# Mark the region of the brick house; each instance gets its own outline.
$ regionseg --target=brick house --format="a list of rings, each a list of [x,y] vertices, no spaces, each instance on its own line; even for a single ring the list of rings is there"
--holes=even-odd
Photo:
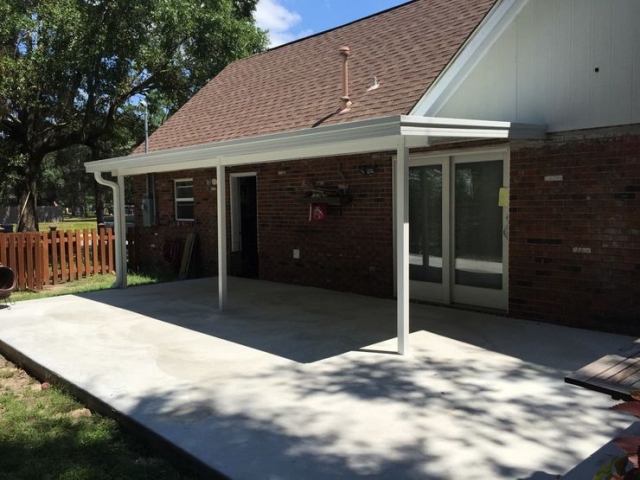
[[[219,275],[221,309],[226,297],[226,273],[385,297],[397,296],[399,349],[406,352],[409,299],[498,310],[515,317],[638,334],[640,307],[640,33],[640,3],[633,0],[603,2],[548,0],[417,0],[358,21],[230,64],[151,136],[148,155],[139,147],[133,156],[87,163],[89,173],[114,172],[119,181],[111,185],[120,199],[123,176],[134,175],[138,224],[142,226],[145,264],[163,265],[163,245],[192,231],[198,233],[197,265],[202,276]]]

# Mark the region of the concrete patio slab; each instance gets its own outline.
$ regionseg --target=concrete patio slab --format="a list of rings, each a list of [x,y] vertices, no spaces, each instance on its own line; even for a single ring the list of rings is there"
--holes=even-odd
[[[544,479],[568,471],[632,421],[606,409],[614,402],[605,396],[563,384],[563,375],[629,343],[632,338],[431,306],[411,304],[413,357],[406,358],[395,355],[395,302],[304,287],[229,278],[229,311],[217,312],[215,278],[23,302],[0,312],[0,341],[160,435],[221,473],[235,479],[409,478]]]

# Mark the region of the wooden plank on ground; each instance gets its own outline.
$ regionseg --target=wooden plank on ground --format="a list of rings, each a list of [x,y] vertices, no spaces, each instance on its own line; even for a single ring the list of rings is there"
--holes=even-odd
[[[189,233],[187,237],[183,251],[181,265],[179,275],[179,280],[183,280],[188,278],[189,271],[189,267],[191,263],[193,248],[195,242],[196,234],[194,233]]]
[[[629,376],[624,379],[621,383],[625,386],[631,391],[632,390],[640,390],[640,370],[637,370],[636,372]]]
[[[608,355],[594,362],[593,362],[570,374],[565,377],[577,382],[584,382],[599,375],[604,373],[613,368],[621,362],[621,358],[614,355]]]
[[[614,354],[608,355],[566,376],[564,382],[611,395],[615,398],[627,400],[631,398],[630,392],[640,387],[640,343],[637,341]]]

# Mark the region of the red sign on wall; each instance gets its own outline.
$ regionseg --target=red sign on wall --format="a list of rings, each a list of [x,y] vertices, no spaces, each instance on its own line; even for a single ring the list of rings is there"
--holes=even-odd
[[[309,220],[312,222],[321,222],[326,220],[327,210],[327,204],[310,204],[310,216]]]

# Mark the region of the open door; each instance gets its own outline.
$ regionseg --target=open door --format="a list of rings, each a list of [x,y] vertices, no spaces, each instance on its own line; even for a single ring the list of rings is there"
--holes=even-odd
[[[241,174],[231,174],[232,241],[231,273],[236,276],[251,278],[257,278],[259,274],[257,193],[257,178],[256,173],[243,173]]]

